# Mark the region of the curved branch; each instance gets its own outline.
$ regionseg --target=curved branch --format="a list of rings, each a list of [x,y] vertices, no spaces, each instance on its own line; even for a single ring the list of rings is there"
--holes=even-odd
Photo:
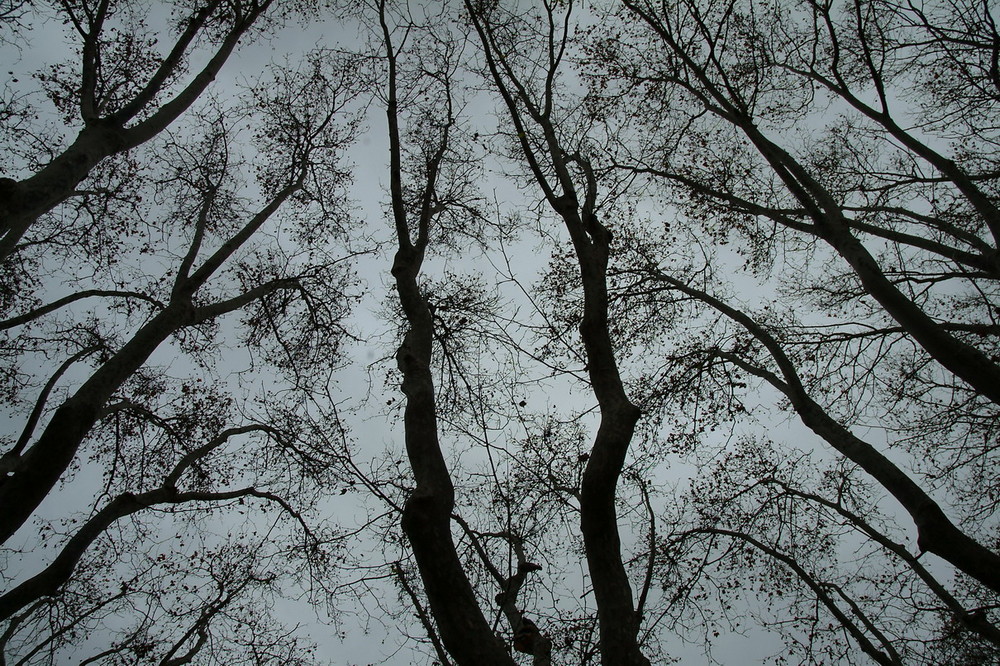
[[[0,330],[5,330],[19,326],[39,318],[51,312],[83,299],[95,297],[130,298],[145,301],[161,309],[165,307],[162,302],[143,293],[129,291],[92,289],[72,294],[34,309],[26,313],[0,321]]]
[[[49,379],[41,391],[29,416],[20,436],[11,449],[5,453],[0,458],[3,464],[0,468],[0,473],[5,475],[17,466],[17,461],[28,442],[43,411],[49,395],[61,376],[76,362],[104,347],[96,345],[81,350],[66,360],[60,365]]]
[[[865,633],[839,606],[827,590],[836,587],[818,581],[792,557],[746,534],[726,529],[703,527],[684,533],[682,537],[693,534],[709,534],[723,536],[743,541],[785,565],[815,594],[817,598],[858,643],[859,647],[875,661],[884,666],[903,666],[900,656],[880,632],[875,635],[883,649],[875,646]],[[872,626],[871,621],[854,602],[849,602],[853,612],[866,627]]]
[[[962,571],[994,590],[1000,592],[1000,556],[983,546],[963,532],[949,520],[939,505],[902,470],[870,444],[860,439],[832,417],[808,395],[793,363],[773,336],[749,316],[701,290],[689,286],[657,270],[657,277],[675,289],[698,299],[740,324],[766,348],[782,373],[780,378],[770,371],[748,362],[736,354],[719,351],[720,355],[752,374],[762,378],[787,396],[802,422],[839,452],[862,468],[896,498],[913,519],[918,531],[918,544],[920,548],[937,554]]]
[[[197,501],[224,501],[249,497],[255,497],[275,502],[304,526],[303,518],[284,499],[270,492],[249,488],[219,492],[198,491],[182,492],[171,486],[165,486],[138,494],[127,493],[117,496],[84,523],[76,533],[72,536],[52,562],[40,572],[0,596],[0,621],[7,619],[26,605],[45,596],[51,596],[70,579],[80,559],[86,551],[103,532],[116,521],[150,507],[161,505],[174,505]]]

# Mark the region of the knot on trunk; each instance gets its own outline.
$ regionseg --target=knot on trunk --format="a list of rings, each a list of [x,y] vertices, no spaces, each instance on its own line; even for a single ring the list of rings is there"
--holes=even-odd
[[[574,193],[567,193],[559,197],[554,198],[551,205],[556,212],[561,215],[566,215],[576,210],[578,206],[578,202]]]
[[[417,252],[412,248],[399,248],[395,254],[392,267],[390,271],[393,277],[397,278],[404,273],[411,270]]]

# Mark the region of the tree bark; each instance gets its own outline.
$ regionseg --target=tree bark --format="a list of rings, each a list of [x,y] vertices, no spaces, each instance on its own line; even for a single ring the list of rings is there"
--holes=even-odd
[[[602,661],[605,666],[622,665],[649,666],[649,661],[642,653],[638,643],[639,618],[636,612],[630,582],[622,558],[616,506],[617,486],[640,413],[627,397],[620,376],[608,327],[608,302],[606,274],[610,234],[594,219],[595,230],[587,244],[575,242],[584,290],[584,310],[580,330],[586,351],[592,388],[600,406],[601,420],[581,482],[580,493],[581,527],[598,612]],[[568,212],[567,224],[576,224],[575,215]]]
[[[585,158],[572,154],[561,144],[551,112],[555,106],[554,83],[567,33],[557,34],[551,6],[547,5],[549,24],[546,77],[538,101],[532,97],[494,41],[489,18],[480,14],[470,0],[465,5],[482,44],[489,71],[506,105],[528,167],[549,206],[562,220],[571,238],[578,261],[584,294],[584,304],[580,332],[585,346],[592,389],[600,407],[601,421],[580,486],[581,530],[598,613],[602,663],[606,666],[649,666],[649,661],[642,653],[638,641],[640,618],[636,612],[630,582],[622,557],[615,501],[618,482],[640,413],[625,394],[608,328],[607,268],[611,235],[596,217],[597,179]],[[571,163],[580,167],[586,180],[581,201],[570,168]],[[528,140],[531,132],[541,133],[540,146]]]

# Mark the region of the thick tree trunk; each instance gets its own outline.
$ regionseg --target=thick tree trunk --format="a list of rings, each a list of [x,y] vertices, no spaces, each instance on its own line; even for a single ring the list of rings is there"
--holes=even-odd
[[[422,260],[422,253],[412,248],[398,250],[392,271],[409,328],[397,353],[397,364],[403,375],[402,390],[407,399],[404,415],[405,444],[417,486],[404,504],[402,527],[410,542],[442,641],[452,657],[462,666],[513,666],[514,662],[484,616],[456,551],[451,531],[451,516],[454,506],[454,489],[438,438],[434,389],[430,366],[432,350],[433,324],[431,312],[419,290],[416,279]]]
[[[640,619],[635,609],[630,582],[622,557],[615,501],[618,483],[640,413],[628,398],[621,379],[610,336],[608,320],[607,266],[611,235],[590,212],[580,213],[578,206],[560,206],[556,208],[566,223],[576,250],[584,293],[584,308],[580,330],[587,354],[588,369],[593,391],[600,407],[601,421],[580,485],[581,527],[598,613],[602,660],[605,666],[649,666],[649,661],[642,653],[637,640]]]
[[[637,641],[639,618],[636,612],[630,583],[622,558],[615,503],[617,484],[638,415],[638,409],[625,402],[613,413],[602,411],[602,419],[581,484],[580,502],[581,512],[581,526],[588,566],[598,611],[602,662],[605,666],[622,665],[648,666],[650,662],[641,652]]]
[[[26,231],[39,216],[48,211],[73,194],[77,186],[89,173],[93,167],[108,156],[126,148],[125,132],[107,123],[97,122],[85,128],[65,151],[34,175],[20,182],[8,182],[0,193],[0,261],[11,254]]]

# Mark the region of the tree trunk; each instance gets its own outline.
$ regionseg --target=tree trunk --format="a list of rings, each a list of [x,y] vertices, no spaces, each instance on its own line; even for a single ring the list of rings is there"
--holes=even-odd
[[[82,130],[70,146],[36,174],[20,182],[9,182],[0,194],[0,261],[12,254],[25,232],[37,218],[72,195],[76,187],[100,161],[126,147],[125,132],[107,122],[96,122]]]
[[[163,310],[139,330],[136,334],[122,349],[95,371],[79,389],[55,411],[39,438],[15,464],[13,473],[0,481],[0,543],[4,543],[24,524],[49,493],[70,464],[83,440],[97,421],[100,410],[113,393],[144,363],[160,343],[189,321],[194,311],[190,306],[172,305]]]
[[[581,482],[580,494],[581,527],[598,613],[602,661],[605,666],[649,666],[650,662],[642,653],[637,640],[640,619],[635,609],[630,582],[623,562],[615,502],[618,482],[640,413],[627,396],[620,375],[609,330],[608,314],[607,267],[611,234],[588,210],[581,213],[579,205],[555,207],[566,223],[576,251],[584,294],[583,313],[580,330],[586,350],[591,386],[600,408],[601,420]]]
[[[433,324],[431,312],[419,290],[416,279],[424,254],[409,246],[397,252],[392,271],[409,328],[397,353],[397,364],[403,375],[402,390],[406,398],[404,417],[405,444],[417,486],[405,503],[401,525],[409,540],[442,641],[455,661],[462,666],[513,666],[514,662],[484,616],[456,551],[451,531],[451,516],[454,506],[454,488],[439,444],[433,381],[430,368],[432,350]]]

